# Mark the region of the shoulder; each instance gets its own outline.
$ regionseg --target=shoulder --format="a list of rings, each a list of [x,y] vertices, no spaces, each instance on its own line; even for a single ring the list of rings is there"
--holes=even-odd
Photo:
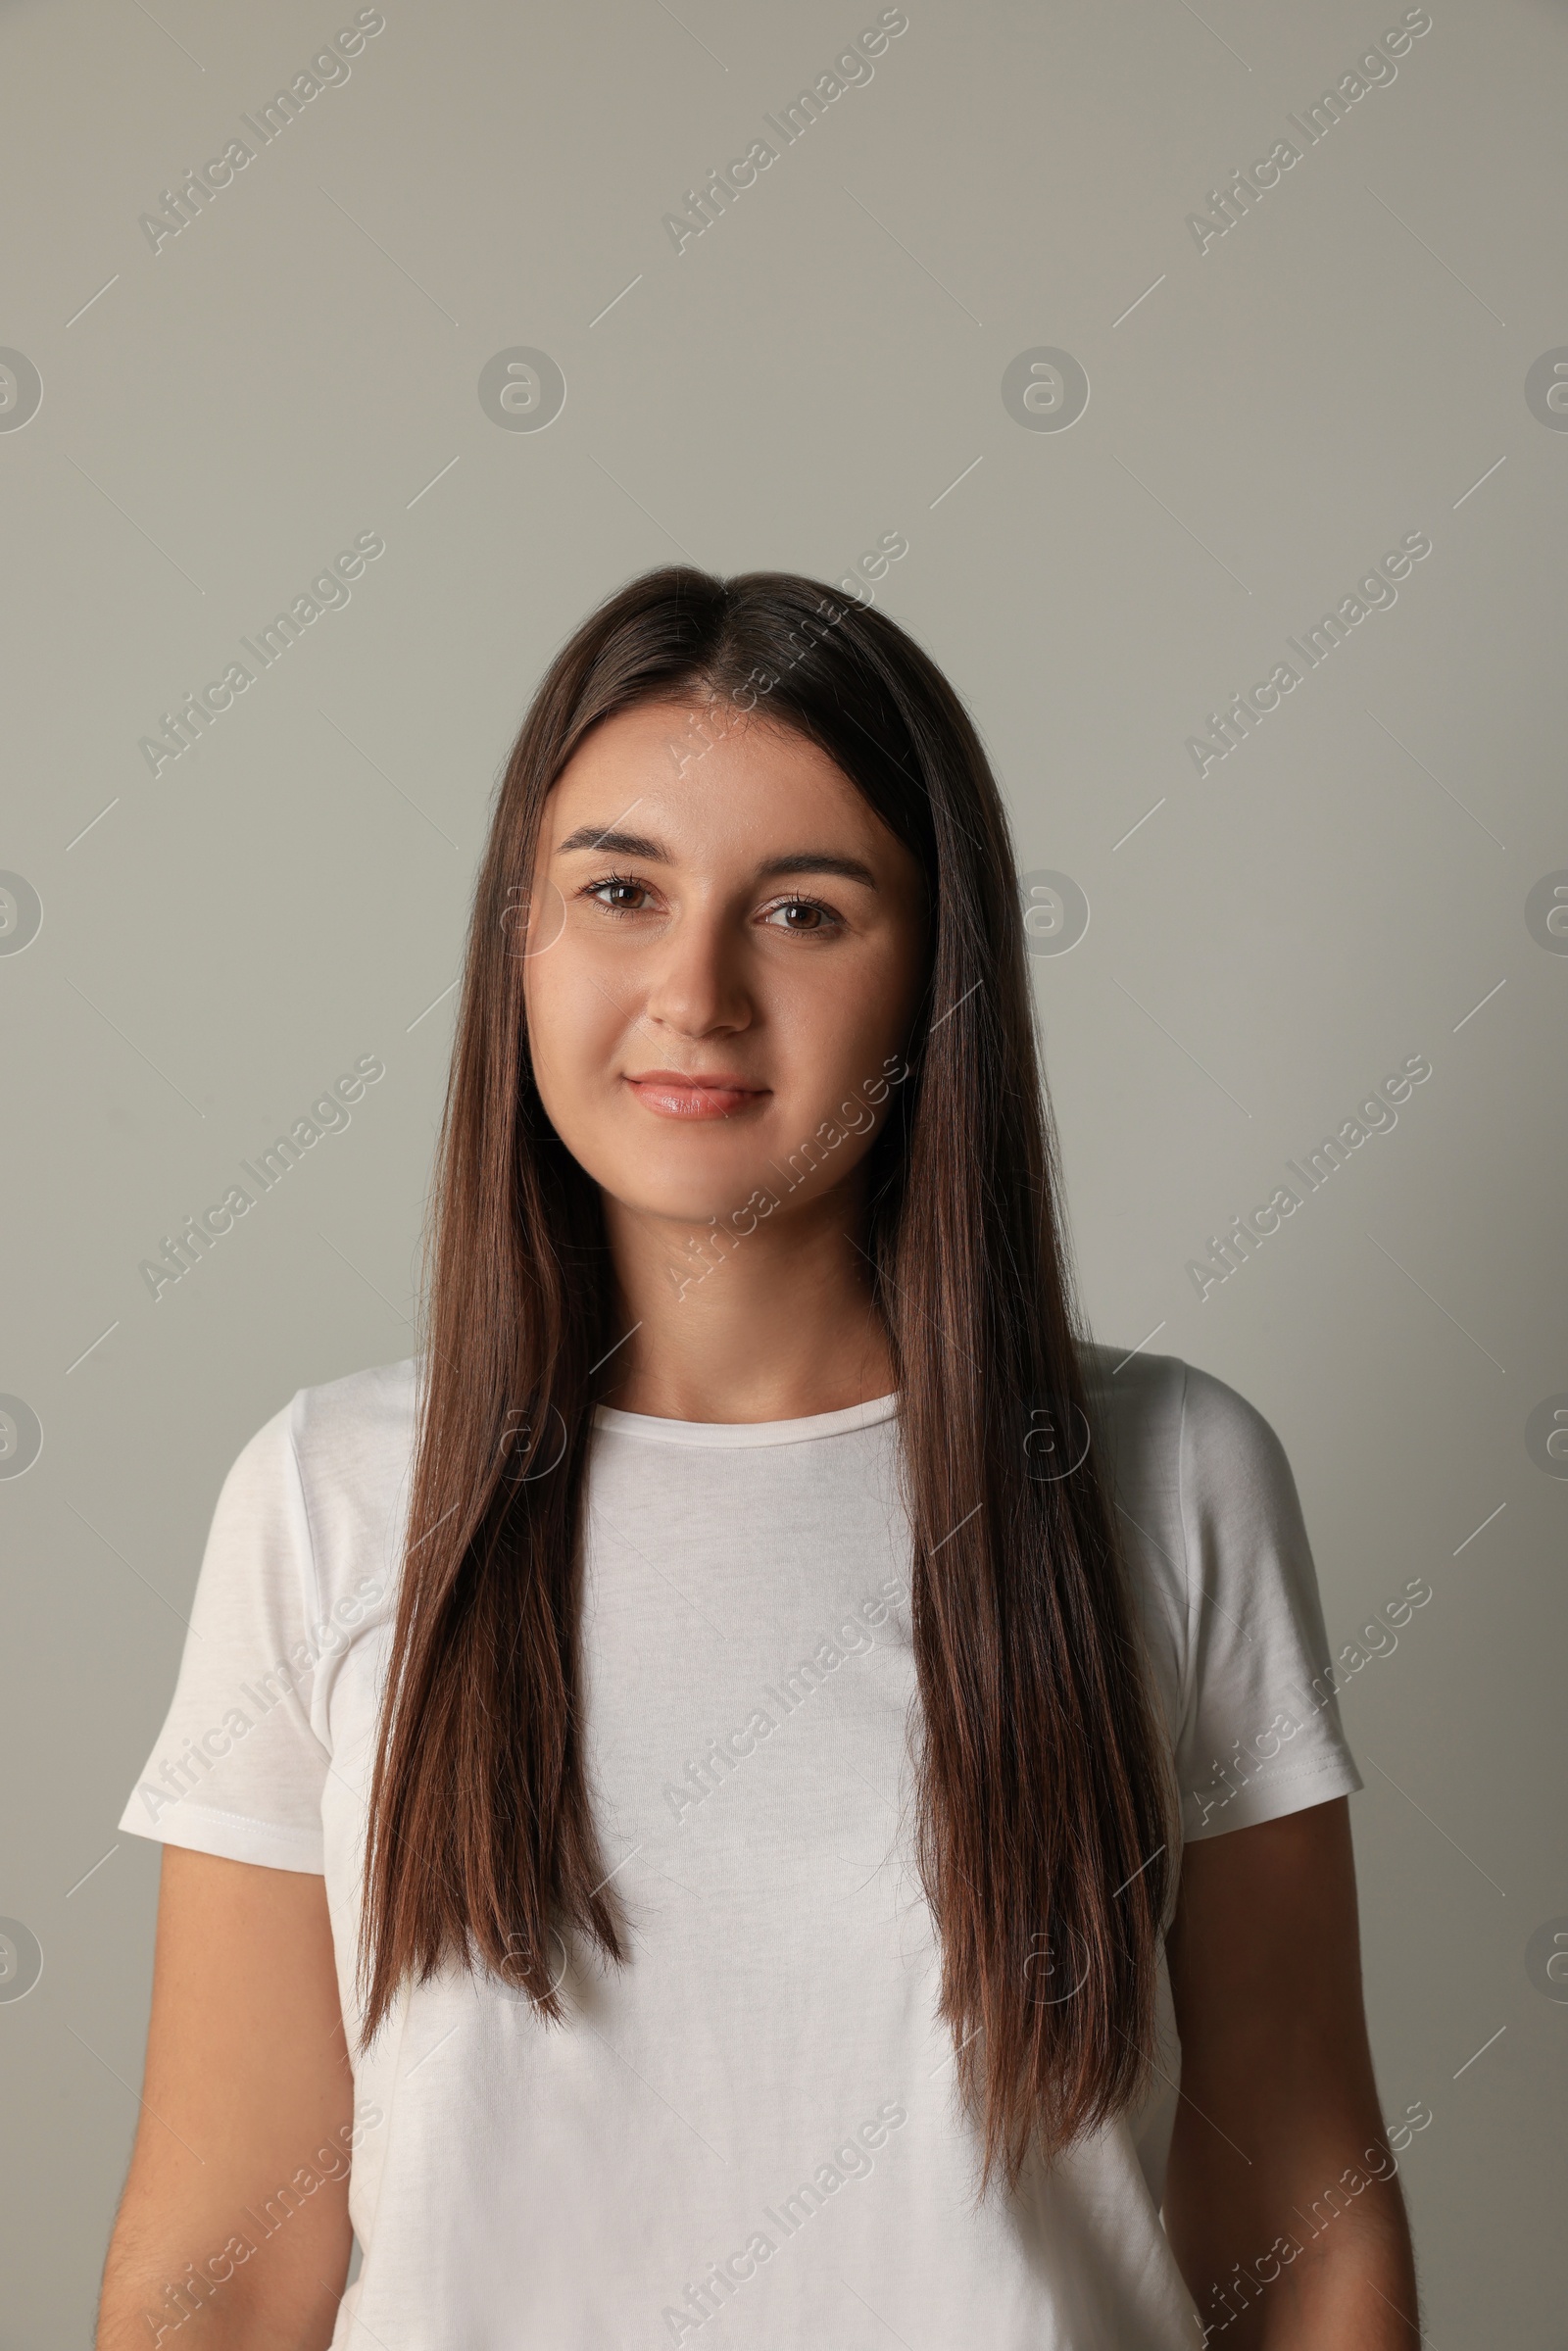
[[[1081,1350],[1091,1419],[1117,1480],[1172,1492],[1176,1504],[1254,1497],[1260,1486],[1276,1487],[1291,1476],[1283,1445],[1270,1423],[1251,1401],[1215,1375],[1173,1355],[1121,1352],[1093,1343]]]
[[[282,1415],[304,1481],[318,1483],[377,1486],[390,1469],[402,1469],[411,1453],[417,1397],[418,1362],[411,1358],[391,1364],[369,1368],[321,1386],[299,1390]]]
[[[1081,1347],[1080,1359],[1094,1435],[1120,1470],[1147,1465],[1163,1454],[1175,1455],[1190,1366],[1176,1356],[1119,1349],[1094,1342]]]
[[[252,1437],[230,1468],[219,1505],[214,1532],[220,1549],[237,1542],[248,1550],[259,1538],[269,1550],[289,1549],[326,1606],[348,1581],[369,1577],[385,1586],[393,1580],[412,1469],[419,1368],[415,1358],[359,1372],[322,1386],[302,1389]]]
[[[1225,1381],[1178,1357],[1087,1346],[1082,1351],[1087,1404],[1136,1604],[1147,1631],[1158,1630],[1169,1643],[1170,1663],[1184,1683],[1213,1611],[1245,1613],[1256,1598],[1259,1567],[1294,1584],[1311,1572],[1295,1483],[1281,1440],[1258,1408]]]
[[[1112,1464],[1108,1482],[1133,1592],[1171,1728],[1186,1837],[1211,1836],[1355,1790],[1361,1784],[1340,1724],[1316,1572],[1290,1461],[1274,1429],[1255,1405],[1219,1378],[1174,1357],[1120,1357],[1096,1347],[1085,1364],[1087,1399]]]

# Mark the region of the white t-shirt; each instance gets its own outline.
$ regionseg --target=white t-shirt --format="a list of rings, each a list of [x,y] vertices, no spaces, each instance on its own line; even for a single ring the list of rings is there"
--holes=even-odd
[[[604,1852],[634,1931],[623,1971],[565,1957],[566,2027],[541,2027],[523,1991],[451,1967],[399,2001],[357,2076],[350,2207],[364,2267],[344,2299],[332,2343],[359,2351],[617,2351],[722,2340],[733,2351],[1174,2351],[1201,2333],[1158,2219],[1176,2093],[1156,2077],[1151,2102],[976,2209],[973,2131],[956,2107],[952,2038],[937,2020],[938,1951],[908,1849],[909,1543],[896,1487],[897,1399],[773,1424],[688,1424],[600,1409],[591,1455],[584,1609],[587,1753]],[[217,1505],[174,1701],[122,1829],[251,1863],[324,1874],[351,2046],[363,1825],[410,1480],[416,1367],[407,1362],[301,1393],[240,1453]],[[1289,1463],[1272,1430],[1236,1392],[1177,1358],[1089,1351],[1096,1439],[1109,1453],[1137,1603],[1176,1758],[1187,1836],[1211,1836],[1341,1795],[1361,1786],[1339,1728],[1315,1578]],[[257,2247],[345,2159],[329,2147],[235,2228]],[[1180,2068],[1162,1966],[1162,2071]]]

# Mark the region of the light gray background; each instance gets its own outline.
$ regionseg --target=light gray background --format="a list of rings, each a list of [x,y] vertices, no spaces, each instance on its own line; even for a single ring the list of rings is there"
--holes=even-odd
[[[585,610],[630,573],[683,554],[719,571],[777,564],[838,579],[886,531],[909,540],[877,594],[942,662],[977,716],[1010,798],[1022,865],[1068,872],[1093,908],[1082,943],[1035,965],[1086,1294],[1100,1335],[1181,1353],[1241,1388],[1279,1429],[1298,1473],[1336,1647],[1417,1574],[1435,1596],[1348,1690],[1369,1996],[1385,2116],[1431,2108],[1403,2160],[1434,2344],[1562,2345],[1560,2118],[1568,2014],[1526,1972],[1531,1934],[1568,1911],[1560,1803],[1564,1485],[1526,1452],[1531,1410],[1568,1387],[1560,1279],[1565,957],[1529,935],[1526,894],[1567,863],[1560,591],[1568,441],[1526,406],[1527,367],[1568,339],[1562,236],[1568,50],[1560,7],[1432,0],[1433,29],[1234,229],[1200,254],[1185,219],[1401,18],[1399,5],[908,3],[908,31],[715,225],[677,256],[661,220],[877,15],[853,1],[626,0],[569,11],[387,1],[385,30],[189,227],[153,254],[137,217],[228,139],[354,11],[159,4],[8,7],[0,67],[9,277],[0,336],[41,371],[41,410],[0,442],[8,710],[1,861],[40,894],[42,931],[0,962],[7,1166],[1,1383],[41,1418],[42,1455],[0,1491],[8,1578],[4,1912],[40,1938],[43,1978],[0,2015],[7,2075],[5,2346],[82,2345],[137,2110],[158,1853],[114,1826],[168,1701],[208,1517],[225,1465],[293,1390],[410,1350],[411,1280],[467,901],[493,781],[542,666]],[[188,1277],[154,1303],[136,1268],[353,1060],[373,1052],[387,1077]],[[1433,1077],[1244,1269],[1199,1302],[1186,1261],[1410,1053]],[[387,552],[189,755],[151,777],[137,740],[365,530]],[[1434,552],[1238,752],[1200,780],[1184,741],[1409,531]],[[549,352],[568,393],[547,431],[499,430],[475,390],[484,363],[516,344]],[[1041,344],[1072,352],[1093,389],[1071,430],[1024,430],[1000,397],[1007,363]]]

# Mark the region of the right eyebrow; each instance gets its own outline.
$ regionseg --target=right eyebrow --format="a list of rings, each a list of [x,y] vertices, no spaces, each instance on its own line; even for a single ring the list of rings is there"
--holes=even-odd
[[[662,844],[651,838],[613,829],[602,829],[586,824],[574,831],[559,844],[557,855],[587,850],[606,851],[650,861],[667,863],[671,861],[667,851]]]

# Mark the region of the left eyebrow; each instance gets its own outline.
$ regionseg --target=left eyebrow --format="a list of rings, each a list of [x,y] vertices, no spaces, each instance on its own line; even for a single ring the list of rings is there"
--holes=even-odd
[[[599,850],[641,858],[653,862],[667,863],[671,861],[663,845],[650,838],[615,829],[585,825],[577,829],[559,844],[557,855],[586,850]]]
[[[879,888],[875,875],[861,860],[829,853],[804,852],[769,860],[759,869],[759,879],[766,879],[799,874],[825,873],[858,882],[874,891]]]

